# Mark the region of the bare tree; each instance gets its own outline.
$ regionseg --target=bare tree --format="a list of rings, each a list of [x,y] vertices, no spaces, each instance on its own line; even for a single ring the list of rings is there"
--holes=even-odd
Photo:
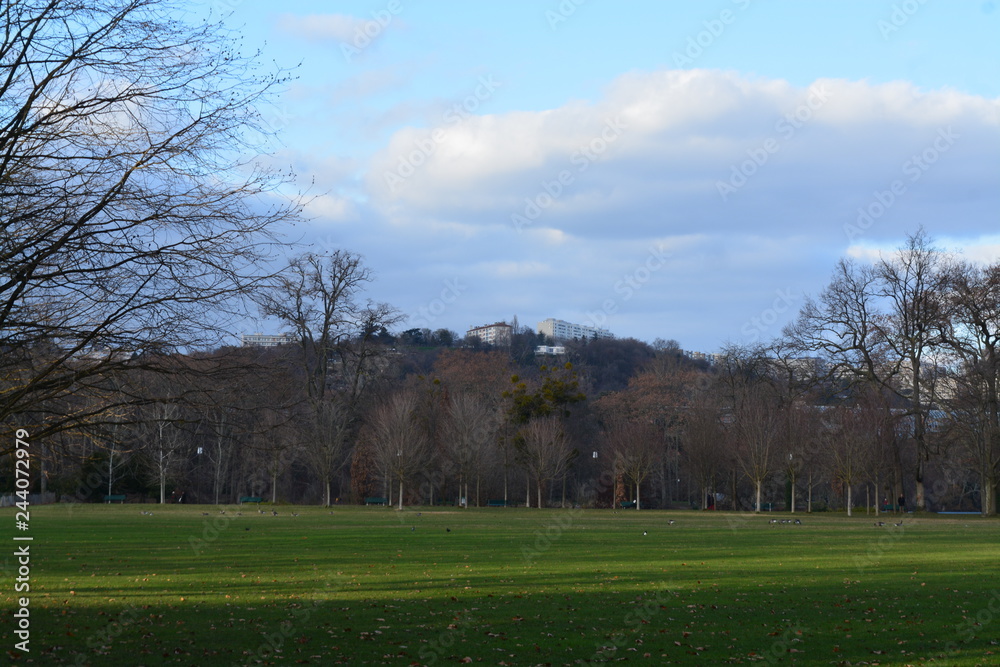
[[[445,429],[445,449],[450,460],[459,476],[460,496],[470,498],[468,486],[470,478],[476,477],[476,506],[479,502],[479,483],[481,478],[483,461],[488,458],[491,445],[495,443],[499,426],[499,412],[475,394],[461,393],[451,397],[448,406],[448,417]],[[465,489],[461,491],[463,482]]]
[[[605,428],[604,432],[613,457],[613,469],[631,483],[635,491],[635,506],[637,510],[641,509],[640,489],[642,484],[656,469],[663,454],[660,444],[662,432],[656,425],[648,421],[629,421],[618,419],[612,421]]]
[[[839,406],[825,414],[823,435],[833,477],[843,485],[847,516],[852,516],[854,504],[853,493],[854,488],[866,475],[872,452],[872,435],[869,429],[870,424],[866,414],[856,408],[845,406]]]
[[[732,455],[722,421],[723,414],[714,390],[710,385],[703,391],[696,392],[689,409],[685,415],[683,443],[685,461],[689,472],[697,482],[701,495],[700,505],[702,509],[709,509],[708,498],[716,499],[716,484],[720,475],[733,466]]]
[[[388,356],[384,347],[377,339],[378,332],[399,320],[396,311],[386,304],[357,301],[364,285],[372,280],[372,275],[358,254],[340,250],[326,254],[306,253],[292,259],[287,268],[275,278],[273,286],[258,295],[262,315],[276,318],[297,337],[298,345],[297,359],[309,426],[303,431],[305,451],[323,484],[325,505],[330,506],[332,478],[347,463],[349,450],[356,436],[362,401],[386,368]]]
[[[166,501],[166,486],[171,477],[179,467],[182,451],[187,443],[180,426],[180,409],[178,405],[170,402],[158,402],[148,407],[144,423],[140,430],[140,437],[149,465],[150,478],[159,488],[159,503],[163,505]]]
[[[785,430],[782,396],[772,375],[773,365],[763,349],[730,347],[725,351],[723,368],[720,380],[730,414],[730,426],[737,465],[754,486],[754,511],[761,511],[763,485],[776,469]]]
[[[924,475],[926,463],[933,449],[927,430],[928,415],[936,397],[934,384],[939,371],[932,359],[944,345],[949,324],[948,305],[944,298],[948,259],[934,247],[926,234],[921,230],[907,238],[907,244],[890,257],[883,257],[873,265],[858,265],[849,261],[840,262],[830,283],[816,300],[808,299],[796,321],[784,331],[790,344],[800,350],[822,354],[832,362],[830,378],[853,376],[858,382],[877,384],[894,393],[907,407],[916,454],[912,471],[918,510],[925,507]]]
[[[956,361],[949,383],[952,389],[945,401],[951,415],[952,433],[957,434],[962,447],[971,457],[980,481],[981,511],[984,516],[996,515],[996,494],[1000,479],[1000,262],[983,267],[966,263],[954,265],[948,273],[947,292],[953,311],[952,324],[948,337],[948,345]]]
[[[411,392],[402,392],[395,395],[376,410],[371,421],[371,425],[375,456],[387,478],[398,482],[398,510],[403,508],[405,485],[413,480],[425,465],[429,452],[428,442],[425,433],[418,423],[416,398]]]
[[[912,421],[912,435],[916,450],[913,474],[915,485],[915,505],[918,510],[926,509],[924,477],[926,464],[934,452],[933,442],[928,435],[929,414],[936,399],[935,383],[940,372],[932,357],[942,348],[950,319],[945,299],[946,261],[941,252],[932,246],[929,237],[921,230],[908,238],[906,245],[890,258],[882,258],[876,266],[881,287],[877,294],[888,304],[881,333],[895,360],[894,375],[899,375],[899,381],[887,383],[908,402],[908,415]]]
[[[255,281],[279,226],[298,215],[299,204],[271,194],[289,178],[256,163],[270,136],[257,108],[284,79],[284,73],[258,73],[254,60],[232,50],[229,32],[216,23],[185,24],[169,0],[110,0],[93,4],[67,0],[11,0],[0,4],[0,221],[0,364],[4,385],[0,395],[0,419],[29,414],[34,437],[45,435],[96,416],[65,409],[67,398],[88,391],[115,401],[104,380],[111,372],[147,364],[161,352],[214,344],[230,331],[234,315],[242,315],[243,297]]]
[[[541,508],[544,492],[547,484],[562,475],[577,454],[571,447],[560,420],[555,416],[535,417],[520,429],[516,445],[521,464],[536,486],[537,507]]]

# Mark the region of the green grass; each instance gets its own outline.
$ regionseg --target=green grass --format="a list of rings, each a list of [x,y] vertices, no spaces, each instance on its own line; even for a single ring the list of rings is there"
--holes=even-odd
[[[457,510],[362,508],[279,508],[277,517],[246,507],[241,517],[200,506],[77,505],[36,507],[31,510],[31,653],[14,651],[14,547],[5,548],[0,627],[2,650],[17,664],[161,665],[330,664],[446,665],[468,658],[489,665],[570,665],[625,661],[638,664],[981,665],[1000,664],[1000,559],[1000,522],[972,516],[908,518],[902,528],[873,526],[874,516],[801,515],[803,525],[769,525],[769,517],[720,513],[499,509]],[[8,542],[14,533],[14,510],[0,511]]]

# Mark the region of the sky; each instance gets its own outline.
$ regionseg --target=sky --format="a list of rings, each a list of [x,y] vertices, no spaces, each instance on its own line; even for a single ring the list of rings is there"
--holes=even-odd
[[[842,256],[868,261],[898,247],[922,226],[940,247],[982,262],[1000,258],[1000,2],[963,0],[719,0],[700,1],[506,0],[502,2],[434,0],[314,1],[192,0],[193,11],[222,13],[248,49],[262,49],[262,62],[293,69],[294,78],[262,113],[281,138],[269,160],[293,169],[310,198],[305,221],[288,238],[319,250],[345,249],[361,254],[376,276],[365,296],[394,305],[406,319],[398,326],[457,331],[504,320],[532,326],[549,317],[608,329],[618,337],[676,339],[684,349],[714,352],[729,344],[750,344],[776,337],[809,296],[819,294]]]

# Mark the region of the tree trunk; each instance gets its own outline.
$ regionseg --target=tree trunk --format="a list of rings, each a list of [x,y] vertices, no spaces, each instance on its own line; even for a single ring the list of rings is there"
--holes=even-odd
[[[808,476],[808,485],[807,508],[807,513],[812,513],[812,491],[813,487],[812,478],[812,472],[810,472]]]
[[[847,510],[847,516],[850,517],[852,516],[852,502],[853,504],[852,495],[852,486],[849,484],[845,484],[846,488]]]
[[[754,480],[755,488],[755,510],[758,514],[761,510],[762,481],[762,480],[758,479]]]
[[[735,470],[733,470],[731,476],[731,495],[732,493],[731,502],[731,508],[734,512],[738,510],[737,503],[737,475]]]
[[[504,461],[503,468],[504,466],[503,482],[503,492],[504,504],[506,507],[508,500],[508,467],[506,457],[506,451],[505,449],[504,457]]]
[[[640,508],[640,488],[639,484],[636,484],[635,489],[636,490],[635,501],[636,510],[638,511]]]
[[[794,472],[791,472],[789,477],[790,485],[790,510],[793,515],[796,510],[795,478]]]
[[[924,482],[924,465],[923,456],[918,450],[917,454],[918,458],[917,463],[917,467],[915,475],[915,510],[922,511],[926,509],[926,502]]]
[[[673,500],[672,490],[673,486],[669,480],[677,478],[672,475],[668,477],[668,469],[665,457],[660,457],[660,467],[661,498],[662,506],[666,508],[671,507]]]
[[[401,510],[403,509],[403,481],[400,477],[399,484],[398,505],[398,509]]]
[[[988,474],[982,475],[981,494],[981,512],[982,516],[992,516],[996,514],[995,502],[995,485],[992,476]]]

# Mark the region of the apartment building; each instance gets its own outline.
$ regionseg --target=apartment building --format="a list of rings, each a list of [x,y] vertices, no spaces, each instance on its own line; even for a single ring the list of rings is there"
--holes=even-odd
[[[562,341],[578,339],[593,339],[598,338],[613,339],[614,335],[608,330],[564,321],[553,318],[549,318],[538,323],[537,328],[538,333],[550,337],[556,341]]]

